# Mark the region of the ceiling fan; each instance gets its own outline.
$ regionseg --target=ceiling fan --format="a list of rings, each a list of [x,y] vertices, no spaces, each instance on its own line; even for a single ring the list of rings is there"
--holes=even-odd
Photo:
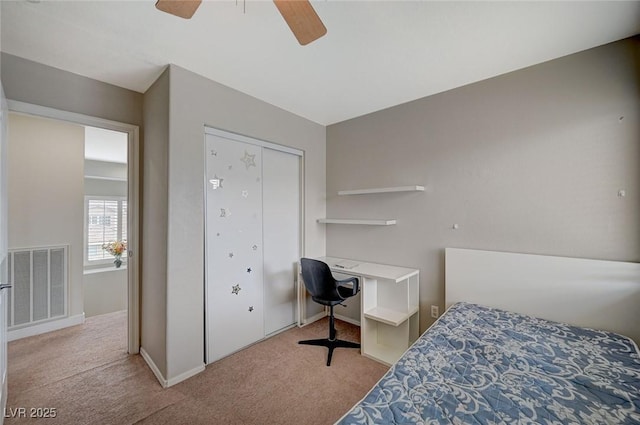
[[[308,0],[273,0],[280,13],[301,45],[306,45],[312,42],[326,34],[327,30]],[[157,0],[156,4],[156,8],[164,12],[186,19],[190,19],[194,14],[203,0]]]

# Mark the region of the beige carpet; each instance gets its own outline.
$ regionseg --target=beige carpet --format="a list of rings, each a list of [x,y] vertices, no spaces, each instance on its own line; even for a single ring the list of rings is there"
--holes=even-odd
[[[336,349],[331,367],[325,367],[327,348],[297,345],[297,340],[324,337],[327,332],[327,321],[323,320],[301,329],[291,329],[208,366],[204,372],[172,387],[163,389],[139,355],[126,355],[126,312],[120,312],[89,318],[84,325],[9,343],[8,365],[9,395],[7,407],[9,413],[17,408],[56,408],[57,417],[52,419],[6,418],[5,424],[247,424],[310,425],[332,424],[366,393],[385,372],[388,367],[362,356],[354,349]],[[339,338],[355,341],[359,339],[359,328],[337,320]]]

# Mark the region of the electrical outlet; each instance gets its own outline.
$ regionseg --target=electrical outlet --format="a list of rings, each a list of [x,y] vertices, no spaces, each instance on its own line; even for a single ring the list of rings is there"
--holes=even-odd
[[[438,318],[439,316],[439,307],[436,305],[431,305],[431,317],[434,318]]]

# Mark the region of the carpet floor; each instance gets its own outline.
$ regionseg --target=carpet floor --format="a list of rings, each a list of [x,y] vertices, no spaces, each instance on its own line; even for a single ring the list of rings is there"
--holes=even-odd
[[[126,311],[88,318],[85,324],[8,343],[8,399],[4,424],[165,424],[320,425],[332,424],[365,395],[387,370],[386,366],[364,357],[355,349],[335,349],[331,367],[326,367],[327,348],[298,345],[298,340],[326,337],[328,324],[326,318],[303,328],[290,329],[207,366],[204,372],[169,388],[162,388],[142,358],[126,354]],[[338,338],[355,341],[359,340],[359,328],[337,320]],[[43,413],[47,410],[31,411],[31,408],[55,409],[55,418],[31,418],[29,413]]]

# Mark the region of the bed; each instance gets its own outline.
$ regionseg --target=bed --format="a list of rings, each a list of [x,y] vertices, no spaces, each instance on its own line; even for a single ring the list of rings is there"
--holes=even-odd
[[[615,332],[620,328],[637,332],[640,322],[622,323],[628,318],[635,319],[640,311],[636,296],[640,291],[640,268],[637,264],[606,262],[570,259],[558,261],[558,257],[543,257],[467,250],[447,251],[446,280],[448,310],[404,354],[362,400],[339,420],[338,424],[640,424],[640,353],[633,339]],[[522,291],[529,292],[540,278],[543,303],[534,296],[523,299]],[[595,287],[600,296],[593,307],[591,297],[586,297],[587,309],[579,307],[584,292],[590,294],[590,287]],[[565,294],[564,289],[582,278],[586,283],[578,286],[577,294]],[[500,268],[513,269],[517,264],[520,272],[500,272]],[[476,299],[487,300],[500,306],[476,303]],[[602,313],[612,309],[611,298],[619,308],[609,314]],[[469,301],[455,300],[466,292]],[[595,323],[597,330],[584,324],[584,320]],[[561,322],[549,315],[571,319]],[[553,291],[545,287],[551,280]],[[567,311],[557,311],[562,304]],[[574,319],[581,323],[567,324]]]

